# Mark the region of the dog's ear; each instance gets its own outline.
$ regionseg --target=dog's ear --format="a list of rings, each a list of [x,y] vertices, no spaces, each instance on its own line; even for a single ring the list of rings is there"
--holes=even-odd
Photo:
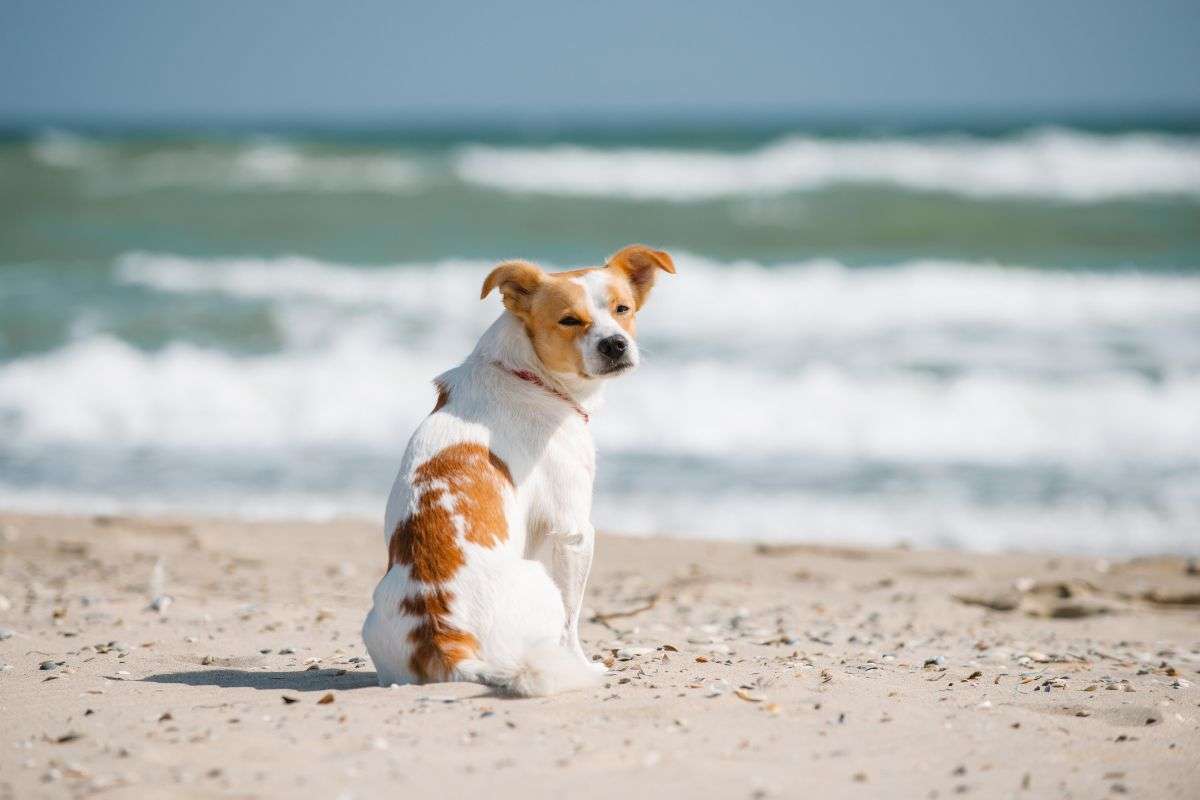
[[[638,310],[643,306],[654,284],[657,271],[660,269],[673,275],[676,271],[673,261],[668,253],[641,245],[629,245],[619,251],[608,259],[607,266],[617,269],[625,274],[633,288]]]
[[[528,310],[533,293],[546,275],[537,265],[521,260],[510,260],[500,264],[492,270],[483,283],[480,297],[485,299],[493,289],[499,288],[505,307],[511,311],[520,315]]]

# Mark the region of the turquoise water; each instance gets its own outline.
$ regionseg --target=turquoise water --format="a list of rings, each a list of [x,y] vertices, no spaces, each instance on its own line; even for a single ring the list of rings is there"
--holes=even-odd
[[[1047,127],[981,133],[770,130],[529,133],[119,135],[53,130],[0,140],[0,506],[48,510],[182,510],[257,516],[379,515],[404,441],[433,401],[428,379],[463,357],[499,306],[477,300],[481,276],[500,258],[523,255],[557,268],[593,264],[628,241],[648,241],[676,253],[680,274],[662,285],[643,318],[646,367],[617,385],[593,428],[601,451],[596,522],[609,529],[749,538],[905,541],[989,549],[1042,546],[1095,551],[1200,550],[1200,133],[1130,127],[1095,132]]]

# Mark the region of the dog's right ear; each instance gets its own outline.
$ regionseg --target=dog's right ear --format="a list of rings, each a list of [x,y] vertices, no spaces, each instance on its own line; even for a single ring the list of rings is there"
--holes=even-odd
[[[514,313],[521,314],[528,310],[532,296],[545,275],[537,265],[523,260],[511,260],[498,264],[486,278],[483,284],[480,297],[485,299],[493,289],[499,288],[505,307]]]

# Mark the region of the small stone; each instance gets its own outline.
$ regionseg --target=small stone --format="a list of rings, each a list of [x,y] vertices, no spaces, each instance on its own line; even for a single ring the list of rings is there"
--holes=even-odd
[[[157,595],[150,603],[147,607],[147,610],[156,612],[161,614],[165,612],[173,602],[173,598],[168,595]]]
[[[64,662],[58,662],[49,660],[39,663],[39,670],[46,671],[51,671],[58,670]]]
[[[293,654],[297,651],[292,647],[284,647],[277,652],[282,655],[286,655]]]
[[[15,632],[10,629],[4,628],[0,628],[0,641],[6,640],[10,638],[15,635]]]
[[[617,660],[626,661],[653,653],[655,649],[648,647],[626,647],[618,650],[616,656]]]

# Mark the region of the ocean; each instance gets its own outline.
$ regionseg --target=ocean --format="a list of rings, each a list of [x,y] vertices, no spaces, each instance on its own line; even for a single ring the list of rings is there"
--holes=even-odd
[[[627,242],[649,242],[674,254],[679,275],[664,277],[639,321],[645,364],[610,387],[607,407],[592,420],[599,455],[594,521],[601,530],[643,534],[1120,554],[1200,551],[1200,128],[1137,126],[821,130],[790,126],[627,132],[609,130],[223,131],[160,134],[59,129],[9,134],[0,141],[0,509],[294,518],[380,518],[407,437],[433,405],[432,377],[461,360],[499,309],[497,298],[478,301],[481,280],[495,261],[519,255],[558,269],[596,263]]]

